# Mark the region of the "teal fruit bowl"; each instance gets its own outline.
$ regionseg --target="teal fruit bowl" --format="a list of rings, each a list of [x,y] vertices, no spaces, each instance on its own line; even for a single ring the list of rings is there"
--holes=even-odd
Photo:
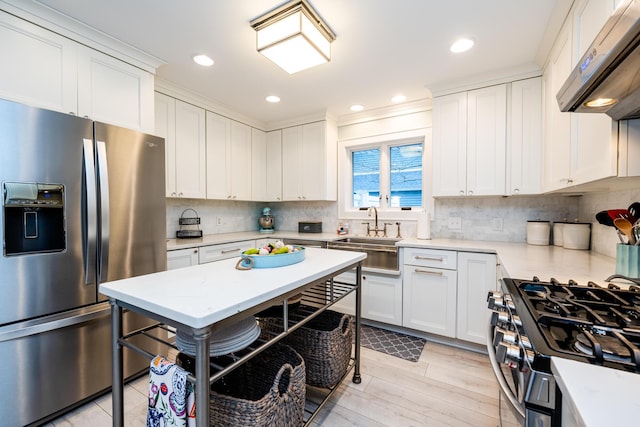
[[[301,262],[305,259],[305,248],[301,246],[294,246],[299,249],[299,251],[282,254],[270,255],[242,255],[242,261],[239,266],[246,268],[275,268],[295,264]],[[251,266],[251,262],[249,259],[253,260],[253,266]]]

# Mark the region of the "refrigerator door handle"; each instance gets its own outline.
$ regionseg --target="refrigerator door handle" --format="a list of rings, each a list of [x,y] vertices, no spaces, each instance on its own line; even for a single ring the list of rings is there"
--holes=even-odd
[[[83,227],[85,231],[84,260],[85,282],[86,285],[94,283],[96,275],[96,261],[97,225],[96,221],[97,213],[97,203],[94,156],[93,145],[93,140],[89,139],[83,139],[83,152],[84,162],[86,197],[86,213],[83,217]]]
[[[99,247],[99,254],[100,260],[98,274],[98,284],[106,280],[108,273],[109,247],[109,239],[110,227],[109,214],[110,210],[109,201],[109,184],[107,164],[107,160],[106,145],[104,141],[96,141],[98,174],[98,181],[100,197],[100,221],[101,227]]]
[[[54,330],[72,326],[109,316],[110,312],[110,305],[103,303],[92,307],[88,309],[77,310],[73,315],[54,316],[48,317],[36,322],[30,321],[28,325],[11,325],[0,328],[0,342],[14,340],[43,333]]]

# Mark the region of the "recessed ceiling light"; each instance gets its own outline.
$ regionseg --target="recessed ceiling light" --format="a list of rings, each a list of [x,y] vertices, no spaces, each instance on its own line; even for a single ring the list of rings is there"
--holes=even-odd
[[[365,108],[361,105],[355,104],[357,105],[353,105],[350,107],[351,111],[357,112],[360,111],[361,111]]]
[[[202,54],[198,54],[200,55],[195,55],[193,58],[194,62],[202,66],[212,66],[214,63],[213,59],[212,59],[206,55]]]
[[[280,102],[280,98],[279,97],[274,95],[270,95],[265,98],[267,102],[273,103],[277,103]]]
[[[397,95],[393,97],[392,97],[391,101],[395,103],[403,102],[406,100],[406,96],[402,95]]]
[[[459,53],[464,52],[472,48],[474,44],[474,41],[468,38],[460,38],[453,43],[450,48],[450,51],[455,53]]]

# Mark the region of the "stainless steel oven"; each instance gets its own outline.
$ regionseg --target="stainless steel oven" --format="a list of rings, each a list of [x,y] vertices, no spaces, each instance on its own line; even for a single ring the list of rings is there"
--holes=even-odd
[[[631,285],[623,289],[612,282],[603,287],[591,281],[582,286],[571,280],[566,283],[561,283],[553,278],[546,282],[535,277],[531,279],[518,279],[506,278],[501,281],[502,292],[491,292],[488,297],[489,308],[493,310],[488,332],[487,347],[495,374],[500,386],[501,425],[506,425],[509,412],[515,415],[516,423],[527,426],[560,426],[562,415],[562,397],[551,369],[551,358],[564,358],[614,369],[640,373],[640,287]]]

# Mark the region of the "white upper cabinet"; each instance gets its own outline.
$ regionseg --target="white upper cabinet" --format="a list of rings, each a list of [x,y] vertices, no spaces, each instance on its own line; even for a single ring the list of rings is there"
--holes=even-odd
[[[278,130],[267,132],[260,131],[252,128],[252,200],[257,201],[282,201],[282,130]]]
[[[507,140],[508,169],[507,178],[507,195],[530,194],[537,194],[541,193],[542,175],[543,134],[542,129],[542,81],[540,77],[511,82],[510,124]]]
[[[282,134],[282,192],[283,200],[336,200],[337,196],[337,128],[326,121],[321,121],[300,126],[283,129]]]
[[[506,119],[507,97],[506,84],[502,84],[461,93],[435,98],[433,109],[433,166],[434,196],[483,195],[504,195],[506,179]]]
[[[580,0],[575,3],[569,18],[561,30],[554,44],[544,73],[545,115],[545,146],[543,187],[544,191],[552,191],[617,175],[617,123],[604,114],[564,113],[559,111],[556,95],[614,9],[614,0]]]
[[[73,41],[29,23],[6,13],[0,11],[0,56],[2,64],[0,68],[0,97],[34,106],[62,112],[76,114],[77,110],[77,48]]]
[[[251,127],[211,112],[207,110],[206,115],[207,128],[206,139],[207,199],[239,200],[251,200]]]
[[[155,99],[155,117],[156,123],[155,134],[165,138],[166,166],[166,197],[176,197],[200,199],[204,199],[206,195],[206,163],[205,110],[156,92]]]
[[[96,120],[146,132],[154,132],[154,86],[152,74],[13,16],[0,11],[0,59],[2,63],[0,70],[0,97],[34,106],[90,118]]]
[[[78,115],[132,129],[141,130],[145,132],[153,132],[154,126],[154,80],[152,75],[135,67],[91,49],[79,45],[78,64]]]

